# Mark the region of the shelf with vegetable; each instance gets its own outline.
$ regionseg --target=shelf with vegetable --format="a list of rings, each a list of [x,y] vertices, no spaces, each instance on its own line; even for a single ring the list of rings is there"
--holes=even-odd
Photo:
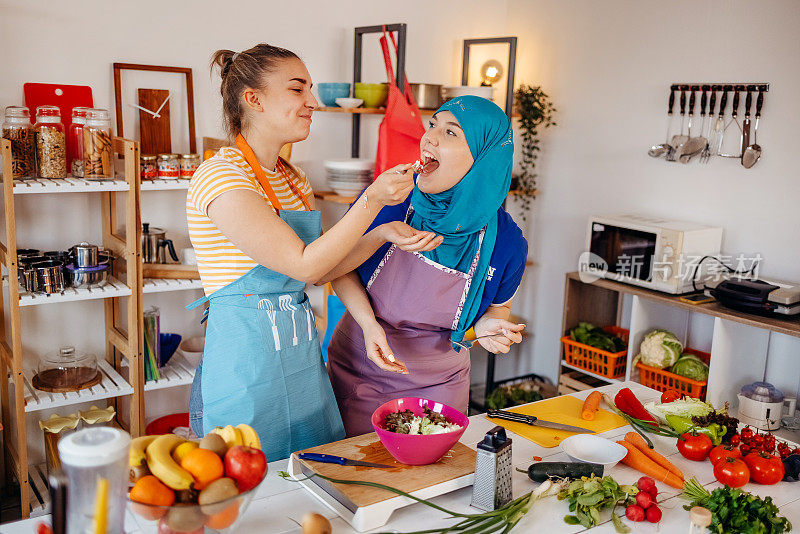
[[[564,359],[566,366],[583,371],[592,376],[596,376],[608,381],[614,380],[624,376],[626,368],[627,345],[629,334],[629,330],[615,326],[608,326],[600,328],[588,322],[583,321],[569,331],[569,335],[562,337],[561,341],[564,347]]]

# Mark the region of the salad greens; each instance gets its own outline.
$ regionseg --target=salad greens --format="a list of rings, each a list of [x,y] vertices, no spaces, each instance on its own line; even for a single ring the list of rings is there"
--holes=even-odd
[[[689,418],[696,417],[706,416],[715,410],[710,403],[686,396],[680,399],[667,403],[648,402],[644,405],[646,410],[652,415],[656,417],[663,422],[667,422],[667,415],[671,415]]]
[[[683,493],[679,497],[692,502],[684,507],[687,511],[696,506],[702,506],[712,512],[713,518],[708,530],[720,534],[735,532],[743,534],[780,534],[791,530],[791,524],[787,518],[778,516],[779,509],[773,502],[771,497],[761,498],[741,490],[728,487],[718,488],[711,492],[704,488],[696,479],[692,479],[686,482]]]
[[[617,532],[622,534],[630,532],[630,528],[624,525],[613,509],[619,504],[624,504],[639,491],[637,487],[628,485],[619,485],[611,476],[599,477],[592,475],[570,483],[568,487],[558,494],[558,500],[569,499],[569,510],[575,514],[565,516],[564,521],[568,524],[575,525],[579,524],[587,528],[592,528],[601,522],[600,511],[607,508],[612,508],[611,514],[613,523]]]
[[[627,344],[623,339],[600,328],[588,322],[580,322],[577,326],[570,331],[570,338],[574,341],[581,343],[603,350],[614,353],[622,351],[627,348]]]

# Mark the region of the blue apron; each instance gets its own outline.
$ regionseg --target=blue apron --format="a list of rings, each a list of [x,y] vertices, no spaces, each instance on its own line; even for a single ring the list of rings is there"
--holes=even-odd
[[[259,265],[236,281],[189,305],[188,309],[210,301],[204,354],[193,381],[190,402],[190,420],[195,433],[201,437],[217,426],[247,424],[253,427],[260,437],[263,450],[269,461],[287,458],[292,452],[345,438],[344,428],[322,357],[314,316],[302,282]],[[279,210],[278,214],[307,245],[320,236],[321,222],[320,211]]]

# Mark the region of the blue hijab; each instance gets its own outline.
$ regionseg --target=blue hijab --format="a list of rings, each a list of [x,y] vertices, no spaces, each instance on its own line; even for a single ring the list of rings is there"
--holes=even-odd
[[[464,133],[474,161],[470,169],[460,182],[447,191],[435,194],[424,193],[415,187],[410,198],[413,211],[411,227],[445,236],[443,244],[423,255],[447,267],[468,273],[479,246],[480,252],[477,265],[457,327],[451,334],[452,341],[461,341],[467,331],[477,319],[491,257],[496,243],[498,223],[498,211],[507,196],[511,182],[513,158],[513,134],[510,121],[502,109],[489,100],[474,96],[464,96],[448,101],[435,112],[450,111],[456,117]],[[479,234],[485,228],[485,235],[479,244]]]

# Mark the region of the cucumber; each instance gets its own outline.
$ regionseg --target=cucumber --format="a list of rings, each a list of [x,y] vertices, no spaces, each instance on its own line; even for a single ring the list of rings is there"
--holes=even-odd
[[[564,478],[573,479],[573,480],[591,476],[593,474],[599,477],[603,477],[604,466],[600,464],[587,463],[581,462],[538,462],[529,466],[528,471],[528,475],[531,480],[537,482],[543,482],[551,477]]]

